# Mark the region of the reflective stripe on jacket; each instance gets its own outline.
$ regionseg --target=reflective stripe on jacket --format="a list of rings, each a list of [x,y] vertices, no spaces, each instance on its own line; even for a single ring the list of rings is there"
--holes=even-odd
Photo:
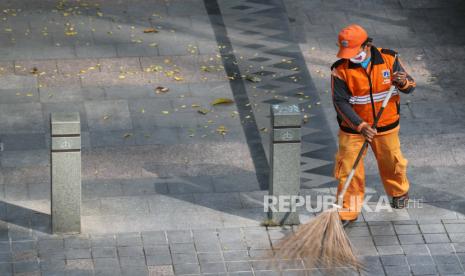
[[[334,63],[331,68],[332,72],[332,93],[333,101],[337,114],[337,118],[341,129],[346,132],[357,133],[357,128],[362,122],[366,122],[372,125],[375,117],[380,108],[383,101],[392,84],[392,76],[394,72],[406,72],[400,61],[395,51],[387,49],[382,49],[371,46],[371,61],[366,70],[360,64],[356,64],[347,59],[341,59]],[[378,123],[378,132],[383,132],[396,128],[399,122],[400,96],[396,91],[389,101]],[[411,76],[407,75],[407,82],[404,87],[398,87],[398,90],[404,93],[411,93],[414,89],[416,85]]]

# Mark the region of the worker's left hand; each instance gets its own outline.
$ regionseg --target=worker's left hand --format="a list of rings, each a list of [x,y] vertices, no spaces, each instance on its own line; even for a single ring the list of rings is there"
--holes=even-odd
[[[395,72],[393,75],[393,80],[392,80],[395,85],[404,86],[406,84],[407,80],[407,73],[405,72]]]

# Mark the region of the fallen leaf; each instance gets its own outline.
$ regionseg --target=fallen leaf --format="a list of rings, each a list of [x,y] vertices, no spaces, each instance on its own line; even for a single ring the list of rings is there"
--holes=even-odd
[[[103,120],[108,120],[109,119],[111,115],[104,115],[103,118]]]
[[[37,74],[38,73],[38,69],[35,67],[33,67],[30,72],[32,74]]]
[[[260,129],[260,131],[267,132],[268,130],[268,129],[264,127]]]
[[[191,107],[194,108],[200,107],[200,105],[198,104],[192,104]]]
[[[123,138],[129,138],[134,134],[130,133],[125,133],[123,136]]]
[[[227,98],[218,98],[214,100],[211,103],[212,106],[222,104],[230,104],[235,102],[231,99]]]
[[[159,45],[156,43],[152,43],[148,45],[151,47],[156,47]]]
[[[224,125],[220,125],[216,130],[219,134],[224,135],[226,134],[228,130]]]
[[[253,82],[260,82],[261,80],[262,79],[255,75],[246,75],[246,80]]]
[[[211,72],[210,68],[206,66],[202,66],[200,67],[201,71],[206,72]]]
[[[104,16],[103,15],[103,13],[101,12],[97,12],[97,15],[100,17]]]
[[[169,90],[169,88],[160,86],[157,86],[155,90],[157,94],[164,93],[168,92]]]
[[[210,112],[210,110],[201,108],[202,109],[197,110],[197,112],[203,115],[205,115]]]
[[[309,117],[308,114],[304,114],[303,118],[303,122],[306,123],[309,121]]]
[[[146,33],[158,33],[158,30],[154,28],[147,28],[146,30],[145,28],[143,32]]]
[[[27,93],[26,96],[29,97],[33,97],[33,93]]]
[[[162,114],[167,115],[169,114],[169,111],[162,111]]]
[[[143,107],[141,110],[141,113],[145,113],[145,109]]]
[[[120,79],[124,79],[127,77],[124,75],[119,75],[118,79],[119,78]]]
[[[184,78],[180,76],[176,76],[175,75],[174,80],[179,81],[185,80],[184,79]]]

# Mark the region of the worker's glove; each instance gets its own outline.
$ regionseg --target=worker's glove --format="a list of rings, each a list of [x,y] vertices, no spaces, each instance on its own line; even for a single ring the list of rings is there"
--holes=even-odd
[[[373,139],[377,133],[377,130],[373,128],[366,122],[362,122],[358,127],[359,132],[364,136],[364,138],[370,142],[372,142]]]
[[[392,81],[395,86],[400,87],[404,87],[407,83],[407,73],[405,72],[396,72],[393,74],[393,78]]]

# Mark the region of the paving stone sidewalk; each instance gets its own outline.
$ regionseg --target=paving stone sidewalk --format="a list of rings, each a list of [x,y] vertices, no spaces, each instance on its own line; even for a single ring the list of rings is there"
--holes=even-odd
[[[307,268],[301,260],[279,260],[277,264],[265,256],[278,240],[290,232],[292,228],[264,227],[263,197],[267,192],[269,125],[269,105],[277,103],[299,104],[309,122],[303,125],[302,150],[302,195],[334,195],[335,182],[332,175],[337,129],[329,91],[329,66],[334,61],[336,34],[347,23],[361,23],[373,36],[377,45],[397,49],[418,83],[416,94],[403,98],[401,138],[405,155],[410,160],[409,177],[412,183],[412,195],[423,200],[423,207],[377,213],[364,212],[357,223],[347,231],[367,270],[358,272],[342,269],[335,272],[341,275],[443,275],[464,274],[465,256],[465,229],[463,197],[464,145],[462,80],[465,54],[462,16],[465,6],[459,1],[345,1],[257,0],[87,1],[5,1],[0,4],[3,16],[0,26],[0,144],[0,275],[310,275],[328,275],[327,271]],[[50,235],[49,114],[56,111],[80,111],[83,124],[83,233],[79,235]],[[375,202],[383,193],[370,155],[366,163],[368,193]],[[236,104],[211,106],[211,100],[230,97]],[[313,217],[313,213],[302,210],[300,219],[305,222]],[[243,80],[247,75],[260,77],[259,83]]]

